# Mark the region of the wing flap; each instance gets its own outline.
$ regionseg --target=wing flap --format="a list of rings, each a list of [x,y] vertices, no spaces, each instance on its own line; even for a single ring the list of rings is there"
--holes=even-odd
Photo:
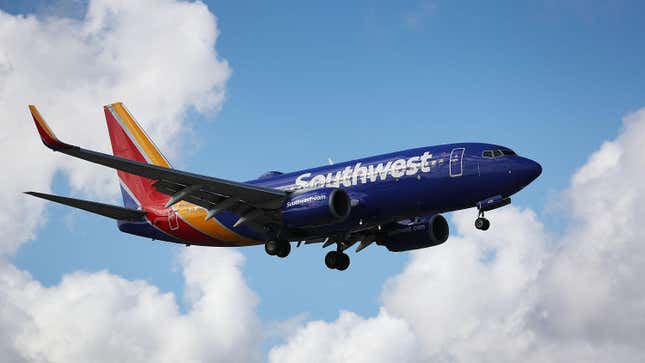
[[[30,191],[24,193],[30,195],[83,210],[118,220],[137,221],[144,220],[146,213],[143,211],[116,206],[95,202],[60,196]]]

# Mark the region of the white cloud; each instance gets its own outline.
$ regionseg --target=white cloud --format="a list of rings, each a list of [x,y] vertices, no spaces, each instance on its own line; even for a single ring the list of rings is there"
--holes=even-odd
[[[11,15],[0,11],[0,108],[4,133],[0,134],[0,161],[8,178],[4,178],[0,199],[4,212],[0,212],[0,233],[5,239],[0,244],[0,254],[12,253],[21,242],[29,238],[41,214],[42,203],[19,194],[26,189],[48,190],[52,175],[58,170],[65,171],[74,190],[112,198],[118,194],[117,181],[112,170],[48,152],[39,141],[27,109],[27,104],[35,103],[62,139],[90,148],[110,152],[102,105],[122,100],[165,152],[172,158],[181,145],[179,135],[187,129],[185,118],[187,111],[194,109],[200,112],[216,111],[222,106],[225,84],[231,72],[227,62],[218,58],[215,47],[218,31],[215,17],[203,3],[168,0],[117,1],[93,0],[88,3],[86,16],[81,19]],[[15,223],[16,216],[20,216],[22,223]]]
[[[595,361],[636,362],[645,360],[645,347],[642,342],[645,325],[645,291],[641,288],[645,267],[645,232],[638,223],[645,215],[645,160],[642,156],[642,144],[645,139],[645,109],[626,116],[624,130],[616,140],[606,142],[572,178],[571,186],[563,195],[573,219],[566,232],[558,237],[548,234],[535,214],[531,210],[509,207],[490,213],[493,226],[486,234],[472,228],[473,211],[456,213],[453,219],[458,233],[447,244],[415,253],[404,271],[387,282],[382,293],[383,305],[378,317],[365,319],[344,311],[335,322],[311,322],[295,332],[283,346],[274,348],[270,356],[276,362],[293,354],[301,356],[324,354],[313,342],[320,340],[327,346],[366,346],[365,350],[386,348],[400,353],[403,361],[505,361],[512,362]],[[350,334],[368,327],[373,331],[385,331],[392,322],[379,323],[381,315],[409,328],[413,335],[409,340],[415,345],[400,348],[397,340],[388,336],[370,337]],[[353,357],[322,355],[321,361],[354,361]],[[353,318],[353,324],[347,324],[347,314]]]
[[[44,287],[25,273],[6,263],[0,266],[0,299],[3,303],[0,312],[0,323],[3,339],[0,349],[1,357],[13,357],[12,361],[83,362],[112,362],[116,361],[139,362],[204,362],[255,361],[259,359],[261,335],[259,322],[256,315],[257,297],[247,286],[241,273],[242,255],[229,249],[190,248],[180,255],[189,301],[189,312],[180,313],[173,293],[161,293],[158,288],[143,281],[130,281],[103,271],[94,273],[76,272],[65,276],[59,285]]]
[[[0,137],[0,162],[3,166],[0,219],[0,355],[2,362],[82,362],[147,361],[172,362],[259,361],[261,334],[256,311],[258,299],[247,286],[241,272],[244,257],[235,250],[191,247],[180,255],[186,288],[187,312],[180,312],[175,296],[143,281],[130,281],[105,271],[91,273],[74,272],[64,276],[59,284],[47,288],[8,262],[7,258],[26,240],[32,237],[37,224],[42,223],[42,203],[19,193],[26,189],[48,190],[54,173],[62,170],[67,174],[75,191],[96,193],[105,198],[116,196],[118,190],[114,172],[48,152],[40,142],[26,107],[30,103],[37,104],[58,134],[65,140],[99,150],[110,151],[101,105],[119,100],[124,101],[164,150],[173,152],[171,141],[175,144],[186,127],[185,113],[192,108],[200,112],[217,112],[223,101],[225,84],[230,74],[228,64],[217,57],[215,43],[218,33],[215,18],[203,3],[165,0],[119,1],[91,0],[82,19],[10,15],[0,11],[0,112],[3,116]]]
[[[645,175],[645,160],[642,156],[642,144],[645,139],[645,108],[626,117],[624,132],[615,140],[604,144],[574,176],[571,188],[566,192],[574,219],[574,224],[561,241],[561,251],[552,262],[544,277],[543,296],[540,307],[551,317],[541,322],[549,333],[557,337],[572,338],[581,338],[597,345],[612,344],[641,347],[642,333],[645,329],[645,292],[640,287],[645,270],[645,232],[639,222],[645,217],[645,186],[642,182]],[[641,358],[645,358],[645,351],[641,351]]]
[[[474,229],[472,211],[462,212],[455,215],[453,220],[461,235],[452,239],[442,248],[425,250],[414,255],[412,261],[401,274],[390,280],[383,291],[384,307],[394,315],[410,322],[417,336],[425,343],[422,347],[422,356],[437,359],[450,356],[465,361],[477,360],[486,352],[490,352],[491,358],[508,356],[513,361],[514,350],[530,343],[530,337],[523,333],[522,320],[525,313],[529,312],[536,293],[533,287],[547,255],[544,246],[545,232],[533,212],[512,207],[488,214],[494,225],[486,234]],[[488,346],[495,346],[494,351]]]
[[[369,363],[380,362],[405,362],[415,355],[415,337],[407,323],[401,319],[394,318],[382,309],[376,317],[368,319],[364,319],[351,312],[341,312],[337,321],[333,323],[318,321],[309,322],[296,333],[285,346],[275,348],[270,352],[269,359],[275,362],[361,362]]]

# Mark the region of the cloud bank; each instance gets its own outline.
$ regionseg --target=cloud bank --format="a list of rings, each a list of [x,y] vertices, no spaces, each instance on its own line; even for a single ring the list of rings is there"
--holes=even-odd
[[[6,208],[0,214],[0,234],[12,237],[0,244],[0,254],[12,253],[22,241],[30,237],[40,215],[43,203],[19,195],[26,187],[47,191],[54,171],[64,170],[74,191],[97,194],[103,197],[116,197],[118,189],[114,171],[47,152],[40,143],[27,110],[27,104],[36,104],[62,139],[99,150],[110,151],[102,105],[123,100],[163,150],[174,156],[179,134],[188,128],[184,118],[189,110],[203,112],[216,111],[222,106],[226,82],[231,72],[227,62],[218,58],[215,48],[218,31],[215,17],[203,3],[168,0],[119,1],[93,0],[88,3],[86,16],[80,20],[57,17],[41,18],[33,16],[11,15],[0,11],[0,107],[3,119],[3,129],[11,132],[0,134],[0,160],[10,178],[4,178],[0,201]],[[23,216],[25,224],[12,223],[6,211]]]
[[[163,0],[123,1],[91,0],[82,19],[12,15],[0,11],[0,108],[4,133],[0,133],[0,160],[5,172],[0,191],[0,236],[0,359],[4,362],[177,362],[258,361],[260,349],[260,325],[256,312],[258,298],[247,286],[241,272],[244,258],[238,251],[223,249],[187,249],[179,257],[186,288],[187,312],[179,312],[175,296],[143,281],[129,281],[106,271],[70,273],[56,286],[46,287],[7,261],[23,241],[32,237],[42,218],[43,203],[20,194],[25,189],[48,190],[54,173],[63,170],[75,192],[94,192],[107,199],[118,192],[114,172],[47,152],[40,143],[26,107],[30,103],[36,103],[63,139],[106,151],[110,151],[101,105],[123,100],[164,150],[174,151],[170,146],[187,126],[185,116],[188,111],[215,112],[221,107],[230,70],[226,62],[218,58],[215,48],[218,32],[216,19],[203,3]]]
[[[642,341],[645,330],[645,292],[642,288],[642,278],[645,274],[645,232],[638,221],[645,215],[645,161],[641,146],[645,136],[645,108],[624,118],[624,129],[616,140],[605,142],[573,176],[570,187],[562,195],[572,220],[566,231],[558,236],[549,234],[533,211],[511,206],[489,214],[494,226],[486,234],[473,229],[473,211],[455,213],[453,219],[457,232],[447,244],[413,253],[412,260],[403,272],[387,281],[382,292],[382,306],[377,317],[364,318],[350,312],[341,312],[338,320],[332,322],[314,321],[304,324],[283,345],[275,347],[270,353],[271,362],[296,362],[305,357],[316,357],[318,362],[384,362],[395,361],[470,362],[514,362],[593,361],[636,362],[645,360],[645,346]]]
[[[76,272],[65,276],[59,284],[48,288],[33,280],[29,274],[7,264],[0,265],[0,298],[2,305],[0,312],[0,354],[5,362],[203,362],[258,361],[261,339],[260,324],[256,315],[257,297],[247,286],[241,273],[242,255],[229,249],[197,249],[189,248],[180,256],[187,293],[189,310],[185,313],[180,312],[173,294],[160,292],[158,288],[143,281],[130,281],[104,271],[92,273]]]

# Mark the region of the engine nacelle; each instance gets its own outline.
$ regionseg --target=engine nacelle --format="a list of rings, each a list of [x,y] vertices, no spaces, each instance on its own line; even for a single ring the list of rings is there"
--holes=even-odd
[[[282,218],[285,225],[296,227],[311,227],[327,225],[342,222],[350,215],[351,209],[351,200],[348,194],[343,189],[333,188],[322,188],[301,193],[293,196],[285,201],[282,210]]]
[[[418,223],[413,223],[405,225],[400,224],[400,227],[396,227],[386,233],[386,240],[384,244],[390,251],[397,252],[406,251],[434,246],[444,243],[449,238],[449,227],[448,223],[444,217],[437,214],[422,222]]]

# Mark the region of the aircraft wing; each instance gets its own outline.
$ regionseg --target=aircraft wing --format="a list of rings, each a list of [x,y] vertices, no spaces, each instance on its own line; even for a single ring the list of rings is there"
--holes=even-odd
[[[51,130],[34,105],[30,105],[29,108],[42,141],[50,149],[78,158],[157,181],[154,186],[157,190],[172,197],[169,205],[184,200],[214,211],[213,215],[223,210],[231,210],[240,216],[240,224],[245,215],[260,210],[268,210],[280,208],[289,193],[285,191],[211,177],[145,163],[85,149],[60,141]],[[263,213],[254,213],[254,220],[259,216]]]

